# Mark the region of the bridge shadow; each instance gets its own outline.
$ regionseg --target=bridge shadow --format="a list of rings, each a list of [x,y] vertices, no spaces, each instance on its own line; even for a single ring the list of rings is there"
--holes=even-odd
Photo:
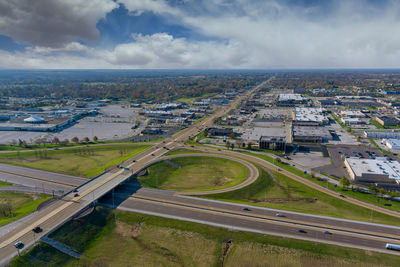
[[[104,204],[108,206],[111,206],[115,208],[117,207],[123,202],[143,187],[136,181],[135,182],[131,182],[122,184],[118,186],[111,191],[106,194],[97,201],[101,204]]]

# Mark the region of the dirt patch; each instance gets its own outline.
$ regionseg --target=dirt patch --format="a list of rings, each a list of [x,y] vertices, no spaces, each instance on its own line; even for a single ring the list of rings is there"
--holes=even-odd
[[[117,233],[126,238],[133,238],[135,239],[140,235],[141,231],[142,222],[139,222],[134,225],[130,225],[126,223],[119,221],[117,221],[116,224],[116,233]]]
[[[232,239],[228,239],[230,240],[225,241],[223,245],[222,254],[220,258],[220,261],[219,266],[222,267],[224,266],[224,263],[227,256],[233,244],[233,240]]]
[[[221,178],[217,178],[215,182],[214,183],[215,186],[222,186],[229,182],[233,181],[234,180],[228,177],[223,177]]]

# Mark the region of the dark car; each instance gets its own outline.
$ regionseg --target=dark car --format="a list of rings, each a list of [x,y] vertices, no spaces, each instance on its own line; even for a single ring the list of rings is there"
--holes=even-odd
[[[78,192],[78,189],[74,189],[73,192]]]
[[[342,194],[338,195],[343,198],[344,198],[346,197]]]
[[[152,152],[151,156],[155,156],[154,152],[153,154]]]
[[[245,211],[252,211],[248,208],[246,207],[242,209]]]
[[[277,213],[276,216],[279,217],[286,217],[286,216],[280,213]]]
[[[37,226],[31,230],[34,231],[32,232],[39,233],[43,231],[42,228],[41,228],[38,226]]]
[[[328,231],[324,231],[323,233],[325,234],[332,235],[332,233]]]
[[[13,245],[18,249],[22,249],[24,246],[24,244],[20,241],[19,241]]]
[[[76,193],[75,192],[74,197],[79,197],[79,195],[80,194]]]
[[[298,232],[303,233],[307,233],[305,230],[301,229],[299,229]]]

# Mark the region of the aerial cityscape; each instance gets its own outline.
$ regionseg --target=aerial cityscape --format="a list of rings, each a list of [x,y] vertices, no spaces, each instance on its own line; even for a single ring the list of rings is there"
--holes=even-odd
[[[393,1],[354,0],[306,1],[293,0],[243,1],[106,0],[84,1],[41,0],[0,1],[0,266],[341,266],[400,266],[400,65],[398,36],[400,3]]]

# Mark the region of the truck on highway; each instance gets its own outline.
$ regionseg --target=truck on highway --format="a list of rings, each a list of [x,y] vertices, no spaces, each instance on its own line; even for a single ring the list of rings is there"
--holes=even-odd
[[[386,245],[386,249],[400,251],[400,245],[387,243]]]

